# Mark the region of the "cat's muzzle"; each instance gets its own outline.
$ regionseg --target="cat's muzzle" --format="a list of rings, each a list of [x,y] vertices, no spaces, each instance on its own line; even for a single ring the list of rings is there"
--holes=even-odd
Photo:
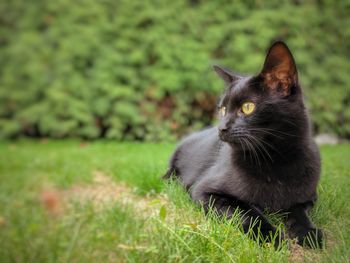
[[[224,129],[218,129],[219,131],[219,137],[222,141],[230,143],[235,143],[239,144],[242,138],[246,137],[247,136],[247,132],[244,128],[236,127],[238,128]]]

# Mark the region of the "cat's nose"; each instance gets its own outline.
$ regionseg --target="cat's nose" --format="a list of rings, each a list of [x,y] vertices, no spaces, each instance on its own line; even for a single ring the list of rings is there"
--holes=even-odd
[[[218,127],[219,130],[222,134],[222,132],[226,132],[228,129],[227,124],[225,123],[221,123]]]

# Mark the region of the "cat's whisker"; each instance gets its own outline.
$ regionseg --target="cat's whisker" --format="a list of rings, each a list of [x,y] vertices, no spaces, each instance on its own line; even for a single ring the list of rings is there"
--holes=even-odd
[[[252,152],[251,147],[248,143],[244,138],[241,138],[242,142],[245,142],[243,143],[247,146],[249,155],[251,161],[253,161],[252,155],[251,150]]]
[[[265,146],[256,138],[252,136],[251,135],[251,139],[254,140],[256,148],[260,152],[261,156],[264,160],[264,162],[266,166],[270,166],[270,165],[273,161],[272,157],[271,156]]]
[[[249,131],[253,131],[258,133],[261,132],[265,133],[278,138],[282,139],[285,138],[281,136],[283,135],[279,135],[273,132],[276,131],[272,129],[266,130],[263,128],[249,128],[247,130]]]
[[[251,160],[252,160],[249,146],[247,144],[244,139],[245,138],[241,138],[240,140],[242,143],[243,146],[244,144],[244,158],[245,156],[246,147],[245,149],[246,146],[249,153],[250,159]]]
[[[261,154],[265,161],[267,161],[265,157],[265,153],[268,156],[272,163],[273,160],[271,156],[266,148],[263,144],[263,141],[258,138],[255,137],[251,135],[247,134],[247,136],[254,140],[258,149],[261,153]],[[262,149],[264,152],[261,151]],[[261,147],[261,150],[260,149]]]
[[[294,127],[298,127],[295,123],[289,120],[285,119],[281,119],[280,121],[286,123],[287,123],[293,126]]]
[[[262,168],[261,163],[259,157],[259,155],[254,147],[254,145],[252,141],[251,141],[249,137],[245,137],[245,138],[247,141],[247,143],[252,147],[250,147],[253,154],[255,161],[256,159],[256,164],[258,165],[260,169]]]
[[[259,140],[260,142],[268,147],[272,150],[278,153],[279,154],[281,155],[279,156],[283,156],[283,154],[275,147],[271,144],[267,142],[263,139],[259,139],[256,137],[254,137],[254,138]]]
[[[244,146],[244,145],[240,139],[239,142],[241,146],[241,147],[243,150],[244,161],[245,160],[246,160],[245,152],[246,150]]]
[[[261,138],[261,143],[265,144],[265,145],[281,155],[283,154],[271,144],[262,139]]]
[[[294,137],[298,137],[297,135],[288,133],[275,129],[260,127],[259,129],[267,131],[269,131],[282,134]]]
[[[255,129],[253,128],[248,128],[249,131],[255,131],[259,133],[260,132],[264,132],[262,133],[268,134],[272,136],[274,136],[281,139],[285,138],[282,136],[284,135],[292,137],[299,137],[299,136],[291,134],[276,130],[272,129],[264,128]]]

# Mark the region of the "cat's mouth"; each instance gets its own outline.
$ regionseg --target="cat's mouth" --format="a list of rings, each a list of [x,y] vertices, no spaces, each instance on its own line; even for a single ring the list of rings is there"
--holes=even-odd
[[[223,141],[232,144],[241,145],[242,141],[243,140],[248,136],[249,136],[248,132],[245,129],[241,128],[236,128],[232,129],[223,131],[219,131],[219,138]]]

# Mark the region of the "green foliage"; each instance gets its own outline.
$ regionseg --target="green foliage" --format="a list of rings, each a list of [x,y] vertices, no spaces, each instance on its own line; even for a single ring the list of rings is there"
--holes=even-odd
[[[221,82],[212,72],[210,65],[217,63],[230,67],[239,72],[259,72],[263,61],[266,48],[273,39],[282,38],[288,42],[296,58],[302,82],[313,116],[316,132],[332,132],[346,137],[350,136],[350,86],[350,66],[349,61],[350,26],[349,19],[350,5],[348,1],[242,1],[169,1],[148,0],[144,1],[109,0],[99,1],[88,0],[72,1],[64,0],[50,1],[40,0],[34,1],[13,0],[0,2],[0,59],[0,137],[8,138],[23,135],[37,136],[94,138],[103,137],[122,139],[153,140],[170,139],[212,123],[215,116],[216,97],[224,87]]]

